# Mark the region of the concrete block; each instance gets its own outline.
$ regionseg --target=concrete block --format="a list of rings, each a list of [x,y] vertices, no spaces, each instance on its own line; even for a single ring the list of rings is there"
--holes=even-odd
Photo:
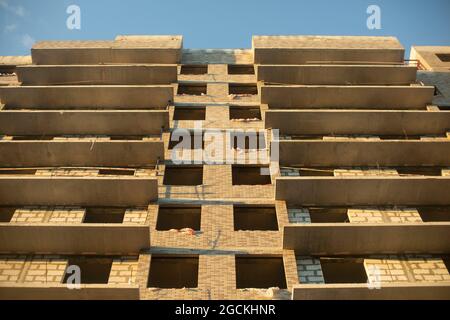
[[[174,88],[169,85],[148,85],[132,86],[116,85],[112,86],[93,85],[89,86],[14,86],[0,87],[0,101],[8,107],[15,108],[33,108],[37,109],[54,108],[60,109],[69,108],[83,108],[140,109],[161,108],[165,107],[173,100]]]
[[[316,108],[369,109],[425,109],[427,104],[431,104],[433,98],[434,90],[434,86],[320,86],[298,85],[282,86],[264,85],[260,87],[261,93],[261,103],[268,104],[270,109],[301,109]]]
[[[303,64],[326,63],[390,63],[401,63],[404,59],[404,49],[395,37],[377,37],[355,36],[252,36],[252,46],[254,53],[254,64]]]
[[[409,85],[415,81],[417,68],[415,66],[377,65],[258,65],[256,69],[257,71],[257,80],[269,84],[290,84],[313,85]]]
[[[150,135],[161,134],[161,130],[169,128],[169,112],[166,110],[31,110],[2,110],[0,113],[0,123],[1,133],[12,136],[17,135],[106,135],[112,136],[117,135]]]
[[[63,66],[53,65],[35,65],[21,66],[17,67],[17,71],[18,81],[25,85],[134,85],[169,84],[177,82],[177,65],[173,64],[159,65],[154,64],[152,65],[67,65]]]
[[[159,160],[164,160],[164,146],[162,141],[97,141],[93,139],[90,141],[0,141],[0,164],[4,167],[82,167],[132,167],[154,165]]]
[[[423,110],[267,110],[265,113],[265,128],[279,129],[281,134],[327,135],[332,133],[337,135],[356,134],[381,135],[423,135],[444,134],[450,127],[450,111],[431,112]]]
[[[450,179],[447,177],[379,177],[372,176],[368,177],[276,177],[276,194],[275,198],[278,200],[284,200],[292,204],[307,205],[404,205],[450,205],[450,199],[447,194],[450,194]]]
[[[157,179],[153,178],[140,178],[136,177],[132,178],[100,177],[93,178],[89,177],[43,177],[34,176],[30,177],[0,177],[0,205],[66,205],[89,206],[132,206],[147,205],[151,202],[156,200],[158,196],[157,191]]]

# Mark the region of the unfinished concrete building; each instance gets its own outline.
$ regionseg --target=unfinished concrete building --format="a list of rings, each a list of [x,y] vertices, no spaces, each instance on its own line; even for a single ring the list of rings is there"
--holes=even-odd
[[[0,57],[0,299],[450,299],[450,47],[413,47],[410,61],[404,60],[405,50],[394,37],[253,36],[252,49],[208,50],[182,49],[182,36],[118,36],[114,41],[47,41],[35,43],[30,57]],[[215,161],[187,161],[211,147],[215,152]],[[179,130],[198,141],[177,150]],[[69,288],[74,265],[81,272],[79,288]],[[246,142],[246,136],[253,132],[261,133],[256,146]],[[222,161],[228,153],[235,161]],[[206,138],[212,130],[217,139]]]

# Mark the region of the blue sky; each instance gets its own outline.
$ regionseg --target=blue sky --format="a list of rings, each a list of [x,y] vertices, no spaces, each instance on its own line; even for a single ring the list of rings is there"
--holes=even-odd
[[[305,1],[297,0],[128,0],[0,0],[0,55],[21,55],[28,54],[33,41],[44,40],[81,39],[112,39],[118,34],[183,34],[185,48],[251,48],[251,35],[274,34],[389,35],[397,36],[407,50],[407,55],[411,45],[450,45],[450,0],[429,0],[425,1],[409,0],[345,0],[340,1],[324,0]],[[74,4],[81,8],[81,30],[70,30],[66,27],[67,7]],[[366,10],[369,5],[378,5],[381,10],[381,30],[369,30],[366,25],[367,15]]]

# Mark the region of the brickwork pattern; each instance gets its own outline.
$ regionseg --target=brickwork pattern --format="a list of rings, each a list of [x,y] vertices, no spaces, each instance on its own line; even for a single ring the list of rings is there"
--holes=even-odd
[[[414,223],[418,223],[422,222],[421,217],[417,209],[411,208],[394,208],[390,209],[380,208],[352,208],[348,210],[348,215],[350,223]]]
[[[25,256],[21,256],[13,255],[7,256],[3,255],[5,256],[0,256],[0,282],[18,282],[26,261]]]
[[[397,170],[389,169],[367,169],[353,168],[351,169],[337,169],[333,170],[334,172],[334,176],[387,176],[398,176],[398,174]]]
[[[9,282],[31,284],[58,285],[62,283],[68,263],[69,256],[49,255],[0,255],[0,284]],[[115,285],[133,284],[137,283],[138,273],[138,257],[130,256],[114,257],[109,277],[108,284]]]
[[[450,275],[442,259],[430,256],[416,255],[417,256],[412,255],[408,256],[388,256],[374,257],[364,260],[364,264],[370,283],[382,282],[422,282],[445,281],[450,281]]]
[[[288,210],[289,222],[292,223],[311,223],[311,219],[310,214],[308,209],[304,208],[289,208]]]
[[[83,223],[86,212],[86,208],[72,207],[22,207],[16,209],[11,219],[10,223],[43,223],[66,224],[72,224]],[[149,213],[149,209],[145,208],[129,208],[125,210],[123,224],[147,224]]]
[[[121,257],[113,260],[109,277],[108,284],[134,284],[137,282],[138,260],[134,257]]]
[[[155,288],[147,288],[147,278],[142,274],[148,274],[150,270],[151,258],[150,254],[141,255],[139,262],[140,286],[141,298],[155,300],[181,299],[186,300],[196,300],[201,299],[205,300],[242,299],[262,300],[275,299],[290,299],[290,291],[285,289],[270,288],[266,289],[258,289],[252,288],[240,289],[236,289],[235,256],[233,252],[214,252],[199,254],[198,288],[181,288],[177,289]],[[291,251],[279,252],[283,257],[285,268],[286,280],[288,287],[298,283],[298,278],[295,263],[295,254]],[[293,268],[289,268],[285,266],[293,266]]]
[[[49,256],[33,256],[29,263],[28,269],[25,275],[24,282],[29,283],[39,283],[54,284],[58,284],[62,282],[67,264],[67,259],[57,256],[47,257]]]
[[[296,256],[296,261],[298,273],[299,281],[302,284],[318,284],[325,283],[320,262],[320,259],[310,256]]]

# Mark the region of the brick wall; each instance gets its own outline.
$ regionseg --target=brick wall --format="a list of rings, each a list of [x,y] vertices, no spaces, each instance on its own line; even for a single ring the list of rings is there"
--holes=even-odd
[[[289,222],[292,223],[311,223],[311,219],[308,208],[289,208],[288,210]]]
[[[348,215],[350,223],[402,223],[423,222],[417,209],[409,208],[382,209],[376,208],[367,208],[361,209],[353,208],[348,210]]]
[[[23,268],[25,264],[25,256],[20,256],[13,255],[9,256],[0,256],[0,282],[18,282]]]
[[[55,208],[47,207],[26,207],[17,209],[11,219],[11,223],[77,223],[81,223],[84,217],[85,213],[85,209],[74,207],[53,207]]]
[[[133,284],[137,282],[138,260],[134,257],[123,257],[114,259],[112,265],[109,277],[108,284]]]
[[[310,256],[296,256],[296,262],[298,274],[299,284],[316,284],[325,283],[320,262],[320,259]]]
[[[63,280],[68,262],[68,256],[48,255],[0,255],[0,282],[10,282],[32,284],[44,284],[48,285],[57,284],[61,284]],[[138,258],[133,256],[114,257],[113,261],[108,284],[116,285],[117,284],[135,284],[138,272]]]
[[[333,170],[334,172],[334,176],[388,176],[398,176],[398,174],[397,170],[389,169],[363,169],[355,167],[356,168],[348,169],[337,169]]]
[[[36,283],[57,284],[62,282],[67,264],[67,259],[59,256],[33,256],[28,263],[28,267],[25,274],[24,282],[29,283]]]
[[[450,281],[450,275],[442,259],[429,256],[417,255],[419,256],[382,256],[364,260],[364,265],[370,282],[381,282],[381,284],[384,282],[415,282]]]

